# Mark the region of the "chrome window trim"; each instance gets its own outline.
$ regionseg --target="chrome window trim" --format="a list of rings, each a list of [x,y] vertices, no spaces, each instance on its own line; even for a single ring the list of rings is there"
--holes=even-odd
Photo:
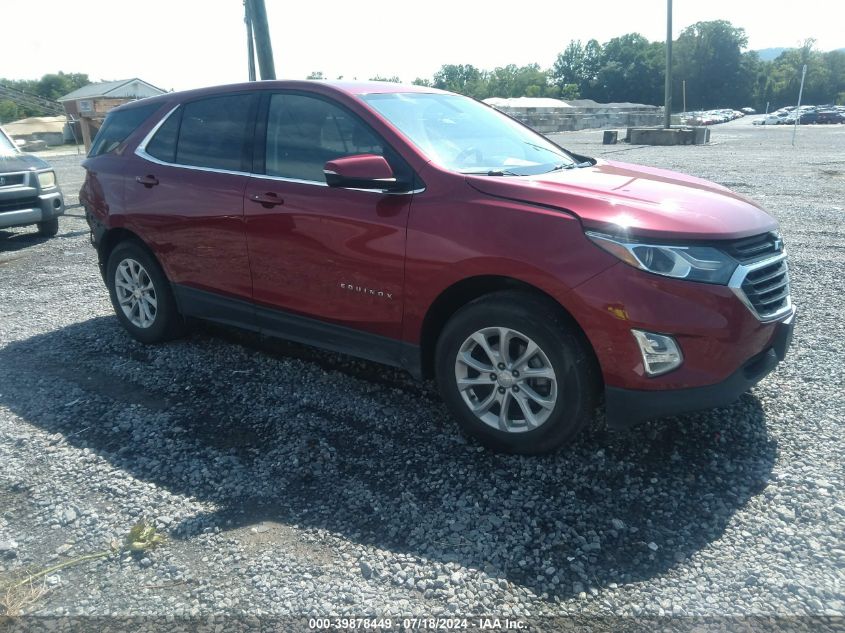
[[[791,299],[791,293],[787,295],[785,305],[774,313],[761,316],[757,311],[742,289],[742,285],[745,281],[748,274],[756,270],[784,261],[786,267],[787,285],[789,284],[789,275],[788,266],[785,262],[787,255],[784,250],[779,254],[770,258],[749,264],[739,264],[728,282],[728,286],[734,293],[759,321],[766,323],[780,320],[790,315],[795,311]]]
[[[180,108],[182,104],[177,104],[156,124],[137,146],[134,152],[139,158],[159,165],[190,170],[231,175],[237,175],[285,182],[323,187],[330,186],[325,182],[300,179],[263,174],[197,166],[192,165],[166,162],[151,155],[145,150],[148,144],[168,119]],[[342,188],[349,190],[386,195],[412,195],[425,191],[425,187],[405,192],[398,192],[383,190],[376,190],[352,188]]]

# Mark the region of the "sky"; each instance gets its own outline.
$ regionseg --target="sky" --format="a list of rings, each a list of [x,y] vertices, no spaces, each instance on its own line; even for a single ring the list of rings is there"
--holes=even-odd
[[[544,0],[538,3],[495,0],[426,0],[417,4],[399,0],[266,0],[278,78],[305,78],[311,71],[322,71],[326,77],[364,80],[376,75],[397,76],[407,83],[418,77],[429,77],[445,63],[468,63],[487,70],[508,64],[538,63],[547,69],[571,39],[604,41],[629,32],[638,32],[651,40],[665,40],[666,8],[665,0]],[[178,90],[247,80],[246,36],[242,0],[89,0],[83,3],[54,0],[2,0],[4,16],[12,23],[0,29],[0,77],[31,80],[57,71],[86,73],[94,80],[113,80],[138,77],[161,88]],[[675,36],[685,27],[698,21],[724,19],[747,30],[750,49],[797,46],[812,36],[821,51],[845,47],[845,31],[829,0],[803,0],[790,11],[769,0],[674,0],[673,29]]]

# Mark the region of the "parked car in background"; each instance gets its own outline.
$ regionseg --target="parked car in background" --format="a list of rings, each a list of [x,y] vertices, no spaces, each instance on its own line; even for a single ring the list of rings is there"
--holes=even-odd
[[[54,172],[50,165],[42,159],[32,155],[22,153],[12,139],[0,127],[0,229],[21,226],[35,225],[42,236],[54,236],[58,231],[58,217],[64,213],[64,200]]]
[[[752,122],[755,125],[782,125],[787,121],[790,115],[788,111],[782,111],[780,112],[775,112],[757,119]]]
[[[163,95],[119,107],[108,115],[84,163],[86,178],[80,194],[116,317],[134,338],[153,344],[180,335],[186,316],[207,319],[403,367],[417,377],[435,377],[444,400],[463,429],[490,447],[516,453],[540,453],[558,448],[590,423],[602,398],[610,428],[625,428],[645,419],[728,404],[772,371],[788,350],[794,322],[786,257],[776,221],[755,203],[718,184],[670,171],[575,155],[491,107],[463,96],[425,87],[383,83],[264,81]]]

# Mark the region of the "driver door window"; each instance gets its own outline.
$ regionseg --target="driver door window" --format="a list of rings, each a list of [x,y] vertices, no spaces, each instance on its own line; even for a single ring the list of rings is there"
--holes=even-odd
[[[321,99],[297,94],[273,94],[270,99],[268,115],[265,163],[266,175],[325,183],[323,169],[326,162],[341,157],[360,154],[385,155],[385,147],[373,132],[354,116],[341,108]]]

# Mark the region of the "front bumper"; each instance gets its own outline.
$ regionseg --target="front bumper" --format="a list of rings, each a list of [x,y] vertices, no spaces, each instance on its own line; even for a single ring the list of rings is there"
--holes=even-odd
[[[645,420],[729,405],[769,374],[785,356],[791,344],[795,320],[795,310],[792,314],[775,325],[775,331],[770,347],[756,355],[726,379],[716,384],[690,388],[657,391],[627,389],[608,386],[605,391],[607,424],[609,428],[617,430],[631,427]]]
[[[33,196],[27,195],[15,198],[13,191],[6,190],[0,200],[0,228],[5,228],[30,225],[51,220],[65,213],[65,208],[63,196],[60,190]]]

